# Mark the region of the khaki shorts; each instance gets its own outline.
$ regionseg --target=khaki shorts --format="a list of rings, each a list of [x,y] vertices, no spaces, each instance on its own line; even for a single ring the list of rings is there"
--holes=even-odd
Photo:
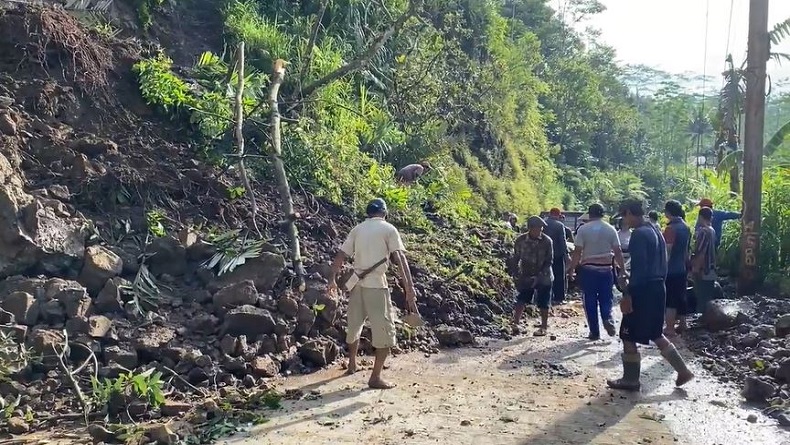
[[[373,347],[379,349],[392,347],[396,345],[396,334],[393,316],[393,309],[390,296],[389,289],[379,288],[366,288],[357,284],[350,293],[347,316],[347,343],[352,343],[359,340],[364,323],[366,319],[370,321],[372,336],[371,342]]]

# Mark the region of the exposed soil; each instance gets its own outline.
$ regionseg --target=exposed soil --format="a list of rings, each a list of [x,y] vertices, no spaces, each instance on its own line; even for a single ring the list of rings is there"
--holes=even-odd
[[[282,383],[283,388],[301,388],[302,399],[285,402],[285,410],[268,412],[271,421],[249,432],[248,436],[222,441],[228,444],[370,443],[385,444],[406,443],[423,444],[448,442],[462,444],[485,443],[508,444],[681,444],[698,445],[748,443],[753,444],[790,444],[790,432],[779,429],[772,420],[755,410],[738,406],[735,387],[720,383],[694,360],[692,366],[698,378],[682,390],[673,388],[674,374],[654,347],[643,351],[643,388],[640,394],[614,392],[606,388],[604,380],[620,373],[620,342],[614,340],[586,341],[583,321],[578,318],[556,321],[552,331],[558,338],[522,336],[509,341],[495,341],[473,348],[445,351],[429,358],[415,353],[391,359],[386,376],[400,384],[390,391],[374,391],[365,389],[366,374],[344,377],[341,369],[329,369],[313,375],[289,379]],[[546,363],[573,373],[544,373]]]

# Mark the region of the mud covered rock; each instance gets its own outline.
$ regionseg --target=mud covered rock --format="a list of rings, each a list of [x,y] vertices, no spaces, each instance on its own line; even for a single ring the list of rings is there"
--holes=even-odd
[[[473,334],[467,330],[456,327],[444,325],[440,325],[434,329],[434,333],[440,345],[450,347],[455,347],[464,345],[473,344],[475,341]]]
[[[729,329],[738,325],[746,318],[750,317],[755,310],[754,304],[749,301],[741,300],[712,300],[706,307],[701,319],[701,321],[708,330],[715,332]]]
[[[186,250],[179,240],[169,236],[155,238],[145,251],[152,256],[148,260],[148,264],[151,272],[158,276],[166,274],[176,277],[184,275],[187,270],[187,259]]]
[[[338,358],[339,350],[335,343],[328,339],[314,339],[307,342],[298,349],[299,357],[304,361],[312,364],[316,366],[325,366],[333,362]]]
[[[30,326],[34,326],[37,322],[40,312],[40,307],[34,296],[26,292],[22,292],[16,291],[5,297],[2,303],[3,310],[11,313],[16,321],[18,323]]]
[[[786,314],[777,318],[775,325],[775,336],[782,338],[787,337],[790,333],[790,314]]]
[[[764,403],[773,396],[777,388],[771,383],[754,376],[747,376],[744,381],[744,385],[741,394],[747,401],[755,403]]]
[[[262,334],[269,334],[273,333],[276,325],[274,318],[269,310],[264,309],[249,305],[245,305],[240,307],[232,309],[225,315],[224,328],[224,332],[231,335],[245,335],[250,338],[254,338]]]
[[[88,292],[92,295],[97,295],[102,289],[108,280],[121,274],[123,270],[123,262],[121,258],[113,252],[105,247],[96,245],[88,247],[85,252],[85,260],[79,277],[78,282],[87,288]]]
[[[218,314],[223,314],[226,310],[246,305],[255,305],[257,301],[258,297],[257,291],[252,280],[247,280],[232,284],[221,289],[214,294],[213,298],[213,302],[215,310]]]
[[[270,378],[279,375],[280,371],[280,364],[269,356],[265,356],[255,357],[250,364],[253,375],[257,377],[261,377]]]
[[[242,265],[232,271],[221,276],[209,284],[209,290],[217,290],[232,284],[248,280],[252,281],[256,289],[260,292],[267,292],[271,290],[279,279],[285,267],[285,258],[281,255],[269,252],[263,252],[260,257],[248,260]]]

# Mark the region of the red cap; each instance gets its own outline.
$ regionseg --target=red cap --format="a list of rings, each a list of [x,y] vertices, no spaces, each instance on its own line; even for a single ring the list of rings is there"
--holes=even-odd
[[[707,207],[711,208],[713,207],[713,203],[711,199],[707,198],[702,198],[699,203],[699,206],[702,207]]]
[[[559,217],[563,216],[562,215],[561,210],[558,208],[551,208],[549,212],[550,216]]]

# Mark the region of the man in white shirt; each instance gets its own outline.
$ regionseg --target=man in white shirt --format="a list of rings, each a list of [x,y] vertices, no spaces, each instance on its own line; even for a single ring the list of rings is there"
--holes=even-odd
[[[336,277],[346,259],[353,258],[354,273],[361,278],[350,291],[347,319],[347,338],[349,359],[347,375],[356,372],[356,362],[361,332],[366,318],[370,321],[372,336],[371,343],[376,350],[374,367],[368,383],[371,389],[388,389],[396,386],[380,378],[382,370],[391,347],[396,346],[396,335],[393,317],[393,309],[386,274],[390,257],[397,263],[402,275],[402,282],[409,310],[416,313],[416,295],[410,270],[404,253],[405,249],[398,230],[385,220],[387,213],[386,203],[381,199],[375,199],[368,204],[366,211],[368,218],[353,228],[334,259],[328,292],[333,293],[337,288]]]
[[[600,340],[600,328],[598,316],[599,309],[604,328],[610,336],[616,335],[612,314],[614,277],[613,259],[622,271],[626,271],[618,233],[612,225],[603,220],[604,214],[603,205],[595,203],[588,208],[589,222],[579,227],[575,240],[575,246],[568,274],[573,275],[578,265],[587,321],[590,331],[588,339],[593,340]]]

